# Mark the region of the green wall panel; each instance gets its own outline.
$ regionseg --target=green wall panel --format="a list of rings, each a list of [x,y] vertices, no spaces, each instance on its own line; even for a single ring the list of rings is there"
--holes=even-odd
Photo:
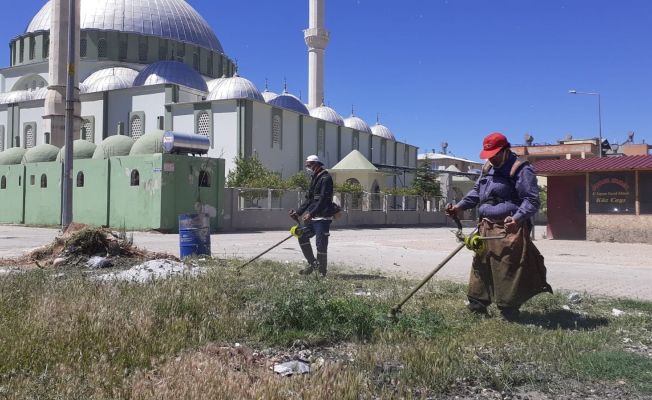
[[[81,159],[74,161],[72,178],[73,180],[73,221],[94,226],[108,226],[109,206],[109,160],[99,159]],[[83,182],[80,182],[80,173],[83,173]]]
[[[43,163],[33,163],[25,165],[25,218],[24,223],[28,225],[59,225],[61,221],[61,186],[62,164],[58,162],[45,162]],[[41,186],[42,177],[46,177],[47,183],[46,187]]]
[[[0,189],[0,223],[17,223],[19,224],[24,222],[24,209],[25,169],[24,165],[8,165],[4,166],[0,166],[0,180],[4,177],[6,185],[5,189]]]

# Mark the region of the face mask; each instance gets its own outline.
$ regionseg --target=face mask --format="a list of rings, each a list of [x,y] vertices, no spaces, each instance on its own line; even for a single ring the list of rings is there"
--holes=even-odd
[[[305,167],[305,170],[311,177],[314,173],[312,169],[308,167]]]

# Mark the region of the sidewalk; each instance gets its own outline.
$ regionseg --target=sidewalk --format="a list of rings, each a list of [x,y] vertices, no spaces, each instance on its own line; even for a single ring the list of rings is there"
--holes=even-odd
[[[603,243],[576,241],[545,240],[539,237],[535,243],[545,257],[548,270],[548,280],[553,288],[619,297],[637,298],[652,301],[652,245],[619,243]],[[332,230],[329,251],[329,260],[332,265],[339,265],[354,269],[421,279],[457,246],[450,228],[387,228],[382,229],[362,229]],[[255,232],[218,234],[212,236],[213,255],[220,257],[237,257],[246,259],[254,256],[287,236],[285,231]],[[0,257],[8,257],[22,254],[33,248],[49,243],[57,234],[57,229],[0,226]],[[135,232],[134,237],[135,244],[153,251],[166,252],[178,255],[178,235],[169,235]],[[463,250],[450,261],[435,278],[467,282],[472,255],[469,251]],[[268,259],[293,262],[302,261],[302,256],[295,239],[291,239],[266,255]],[[537,232],[541,234],[544,230],[538,227]]]

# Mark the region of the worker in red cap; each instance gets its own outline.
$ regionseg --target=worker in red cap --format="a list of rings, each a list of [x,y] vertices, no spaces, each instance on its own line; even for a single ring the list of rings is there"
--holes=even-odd
[[[532,227],[530,220],[538,211],[540,203],[537,179],[533,169],[528,162],[520,160],[511,150],[511,145],[503,134],[496,132],[485,136],[480,158],[487,160],[473,189],[456,205],[449,204],[446,209],[447,214],[455,215],[460,211],[478,207],[479,215],[479,235],[484,236],[504,236],[504,238],[486,241],[487,251],[474,256],[468,291],[469,310],[487,316],[487,307],[494,302],[499,309],[502,317],[507,320],[518,320],[520,306],[532,297],[543,292],[553,292],[546,280],[546,270],[542,256],[531,240],[530,235]]]

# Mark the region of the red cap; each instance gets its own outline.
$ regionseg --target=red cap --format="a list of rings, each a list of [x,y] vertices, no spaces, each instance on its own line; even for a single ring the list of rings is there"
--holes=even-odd
[[[510,145],[506,137],[502,134],[498,132],[494,132],[485,137],[483,141],[483,149],[480,154],[480,159],[488,159],[494,156],[504,148]]]

